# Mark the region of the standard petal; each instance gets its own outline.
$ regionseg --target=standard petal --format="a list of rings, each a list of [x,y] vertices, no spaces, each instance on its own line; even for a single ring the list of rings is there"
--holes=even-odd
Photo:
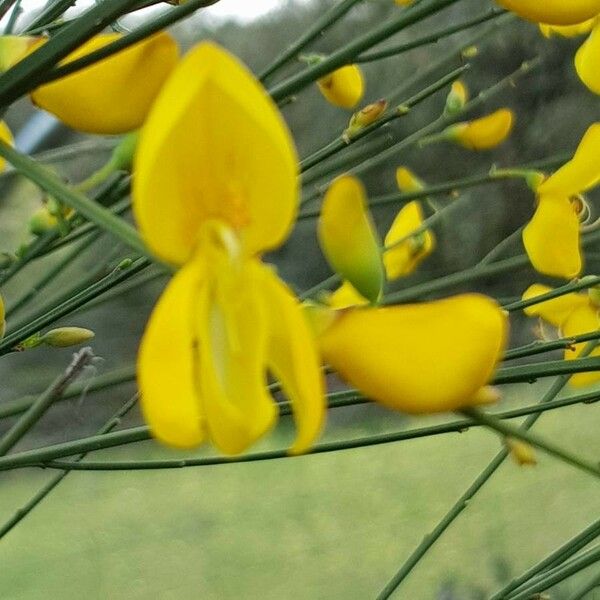
[[[546,275],[571,279],[579,275],[582,269],[582,259],[580,245],[580,226],[578,218],[568,197],[549,195],[542,195],[539,199],[539,203],[533,217],[523,230],[523,241],[526,251],[533,266],[538,272]]]
[[[0,120],[0,140],[12,146],[14,143],[13,137],[11,131],[3,120]],[[6,161],[0,157],[0,172],[3,171],[6,165]]]
[[[362,100],[364,93],[364,81],[361,69],[356,65],[347,65],[318,80],[318,87],[325,98],[332,104],[339,107],[349,109],[353,108]]]
[[[478,392],[491,378],[505,346],[508,326],[507,317],[494,301],[484,296],[469,294],[429,303],[379,308],[360,308],[344,311],[319,340],[324,361],[338,371],[342,377],[370,398],[393,409],[411,413],[428,413],[454,410],[472,403],[478,396]]]
[[[178,48],[174,39],[167,33],[159,33],[91,66],[36,89],[30,96],[36,105],[53,114],[73,129],[90,133],[105,134],[120,134],[139,128],[143,123],[159,91],[178,61]],[[96,36],[68,56],[62,64],[70,62],[103,47],[120,38],[123,34],[109,33]]]
[[[576,70],[580,78],[587,87],[594,93],[600,94],[600,24],[596,26],[589,37],[580,48],[576,54],[575,61]]]
[[[555,25],[571,25],[580,23],[594,17],[600,13],[600,0],[496,0],[498,4],[526,19],[534,22]]]
[[[212,441],[225,454],[233,455],[244,451],[272,427],[277,417],[276,407],[266,388],[267,364],[266,358],[269,328],[267,310],[272,310],[265,303],[260,277],[256,277],[256,267],[249,261],[242,265],[227,265],[225,261],[219,261],[214,267],[214,273],[203,310],[198,313],[199,353],[198,374],[202,405],[206,418],[208,431]]]
[[[524,311],[527,316],[535,316],[540,317],[549,323],[559,328],[573,311],[583,306],[589,306],[589,301],[586,295],[577,293],[571,293],[524,308]],[[553,288],[540,284],[533,284],[523,293],[522,300],[529,300],[551,292]]]
[[[418,201],[412,201],[404,206],[399,212],[392,224],[385,238],[384,264],[388,280],[394,280],[400,277],[408,275],[414,271],[417,267],[435,248],[435,236],[429,229],[411,237],[407,237],[423,224],[423,215],[421,205]]]
[[[537,192],[541,195],[560,195],[569,197],[586,191],[597,185],[600,181],[600,162],[598,158],[600,154],[600,123],[594,123],[587,130],[582,138],[572,159],[552,175],[538,187]]]
[[[154,436],[164,443],[177,447],[186,448],[197,446],[204,440],[203,422],[195,374],[195,337],[194,316],[205,271],[201,263],[194,262],[186,266],[175,275],[161,296],[151,316],[142,339],[137,360],[138,381],[141,397],[141,405],[144,417]]]
[[[562,325],[561,332],[564,337],[569,337],[591,332],[598,330],[600,323],[598,315],[598,309],[589,303],[576,309],[571,314]],[[600,372],[586,372],[573,375],[570,379],[570,383],[575,386],[586,386],[600,381]],[[587,343],[580,343],[571,348],[565,350],[564,359],[571,360],[577,358],[581,354]],[[589,356],[594,357],[600,356],[600,348],[596,348]]]
[[[344,176],[337,179],[329,188],[324,199],[318,226],[319,241],[324,254],[332,268],[346,280],[363,296],[374,303],[380,298],[384,283],[384,272],[379,239],[368,209],[364,188],[358,179],[350,176]]]
[[[133,196],[135,216],[145,239],[158,256],[171,263],[184,263],[192,253],[201,224],[208,219],[219,219],[238,231],[246,253],[251,255],[278,246],[287,236],[295,218],[298,204],[297,159],[291,136],[277,108],[264,89],[238,60],[214,44],[205,42],[198,45],[185,56],[163,89],[153,108],[143,129],[136,158]]]
[[[268,353],[268,362],[269,368],[281,383],[284,391],[291,402],[297,430],[296,439],[289,453],[296,454],[307,451],[321,432],[325,417],[324,384],[317,347],[303,311],[297,299],[279,278],[267,268],[262,267],[264,292],[268,300],[270,323],[270,337]]]

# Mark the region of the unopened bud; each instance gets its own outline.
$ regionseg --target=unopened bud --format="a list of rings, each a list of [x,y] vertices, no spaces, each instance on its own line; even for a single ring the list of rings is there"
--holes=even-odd
[[[474,58],[479,54],[479,50],[477,46],[473,45],[467,47],[462,50],[461,55],[464,59],[469,59]]]
[[[499,389],[495,387],[491,386],[483,386],[474,396],[472,399],[472,405],[488,405],[497,403],[501,398],[501,393]]]
[[[514,438],[506,438],[505,443],[514,461],[521,466],[533,466],[537,464],[536,454],[533,448],[530,444]]]
[[[425,183],[412,171],[406,167],[402,166],[397,168],[396,173],[396,180],[399,190],[403,193],[411,193],[420,191],[425,188]]]
[[[317,81],[318,87],[322,94],[329,102],[335,106],[347,109],[353,108],[363,99],[365,85],[362,72],[359,66],[353,64],[344,66],[325,76]]]
[[[67,347],[81,344],[90,340],[95,336],[94,332],[88,329],[76,327],[64,327],[51,330],[41,336],[41,342],[50,346],[57,347]]]
[[[452,85],[450,92],[447,97],[445,108],[445,114],[449,115],[453,115],[461,111],[464,107],[468,100],[469,96],[468,88],[466,86],[461,80],[457,80]]]
[[[52,215],[47,207],[43,206],[34,212],[29,221],[29,231],[34,235],[41,235],[51,230],[55,229],[58,224],[58,220],[56,216]]]
[[[388,103],[385,99],[381,99],[364,107],[359,111],[353,114],[350,120],[347,128],[344,132],[344,138],[348,139],[366,127],[374,123],[383,115],[387,108]]]

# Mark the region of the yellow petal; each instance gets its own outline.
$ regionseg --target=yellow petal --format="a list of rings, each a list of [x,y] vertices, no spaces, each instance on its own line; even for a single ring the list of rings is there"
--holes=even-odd
[[[561,327],[561,332],[564,337],[569,337],[596,331],[600,325],[597,309],[588,303],[574,310]],[[586,372],[573,375],[570,379],[570,383],[575,386],[586,386],[600,381],[600,372]],[[578,357],[586,346],[586,343],[574,344],[574,347],[565,350],[564,357],[567,360],[572,360]],[[600,356],[600,348],[596,348],[589,356],[594,357]]]
[[[552,195],[573,196],[589,190],[600,182],[600,162],[598,158],[600,154],[600,123],[594,123],[587,130],[582,138],[572,159],[560,168],[538,187],[537,192],[542,195],[548,194]]]
[[[600,0],[496,0],[498,4],[507,9],[530,21],[555,25],[571,25],[579,23],[596,16],[600,13]]]
[[[473,150],[484,150],[491,149],[499,145],[506,140],[512,129],[514,122],[514,114],[511,110],[505,109],[500,109],[497,111],[484,117],[467,122],[456,124],[450,128],[452,139],[466,148]]]
[[[600,94],[600,25],[597,25],[594,29],[589,37],[580,48],[576,54],[575,61],[576,70],[580,78],[589,89],[596,94]]]
[[[525,315],[540,317],[556,327],[560,327],[573,311],[583,306],[590,305],[587,296],[583,294],[574,293],[570,293],[528,307],[524,309]],[[523,293],[522,300],[529,300],[534,298],[551,292],[553,288],[540,284],[533,284]]]
[[[270,331],[268,354],[268,364],[270,369],[282,385],[284,391],[291,402],[298,435],[289,453],[296,454],[307,451],[314,442],[323,427],[326,405],[324,395],[323,375],[320,366],[320,359],[314,339],[301,306],[292,293],[270,269],[262,267],[264,292],[269,307]]]
[[[21,60],[39,43],[42,38],[30,36],[10,35],[0,36],[0,73],[4,72],[13,66]]]
[[[397,243],[405,238],[422,225],[423,221],[422,207],[418,201],[412,201],[404,206],[399,212],[392,224],[385,238],[385,245],[386,249],[383,256],[386,273],[389,280],[394,280],[400,277],[408,275],[414,271],[417,267],[435,248],[435,237],[430,229]]]
[[[359,306],[368,304],[368,300],[358,293],[354,287],[348,282],[345,280],[339,288],[327,296],[327,305],[332,308],[337,309],[341,309],[353,306]]]
[[[396,180],[399,190],[404,193],[408,193],[417,192],[423,190],[425,186],[424,182],[407,167],[402,166],[397,168],[396,173]]]
[[[195,334],[193,317],[200,287],[204,276],[203,263],[194,262],[181,269],[167,286],[154,309],[142,339],[137,362],[138,380],[143,414],[154,436],[164,443],[183,448],[194,447],[203,441],[203,417],[196,385],[194,352]]]
[[[39,107],[52,113],[67,125],[79,131],[101,134],[120,134],[139,128],[144,121],[158,93],[178,60],[178,49],[175,41],[168,33],[159,33],[91,66],[36,89],[31,95],[33,102]],[[122,37],[120,33],[109,33],[96,36],[69,55],[61,64],[65,64],[88,54]]]
[[[400,6],[408,6],[412,4],[414,0],[395,0],[395,3]]]
[[[539,203],[533,217],[523,230],[523,241],[526,251],[533,266],[538,272],[546,275],[571,279],[579,275],[582,269],[582,259],[580,247],[580,226],[578,218],[570,201],[566,196],[542,195],[539,199]]]
[[[427,413],[453,410],[477,401],[479,391],[491,378],[505,346],[508,325],[506,315],[495,302],[484,296],[468,294],[429,303],[378,308],[357,308],[344,311],[319,340],[323,359],[339,372],[341,376],[367,396],[393,409],[413,413]]]
[[[0,120],[0,140],[12,146],[14,143],[13,137],[11,131],[3,120]],[[5,159],[0,158],[0,172],[4,170],[6,163]]]
[[[136,159],[133,195],[135,216],[145,239],[156,254],[168,262],[183,263],[191,256],[202,223],[210,219],[221,220],[236,230],[242,239],[245,252],[250,255],[276,247],[285,239],[294,221],[298,205],[297,158],[290,134],[274,103],[248,70],[226,51],[211,43],[202,43],[190,51],[180,63],[157,100],[142,131]]]
[[[322,250],[330,265],[343,279],[348,280],[361,295],[373,302],[379,300],[384,282],[384,273],[378,236],[368,210],[365,191],[359,180],[351,176],[343,176],[334,181],[325,195],[318,225],[318,236]]]
[[[540,30],[545,37],[549,38],[555,35],[567,38],[576,37],[587,34],[592,30],[596,22],[596,18],[592,18],[583,22],[572,25],[562,26],[556,26],[544,24],[539,24]]]
[[[213,443],[224,453],[229,455],[241,453],[268,431],[276,421],[277,411],[274,403],[266,388],[266,358],[269,329],[267,311],[272,309],[266,303],[261,278],[257,277],[253,259],[240,265],[231,264],[222,253],[201,253],[210,261],[211,281],[202,310],[198,310],[198,381],[208,432]]]
[[[318,80],[318,87],[325,98],[332,104],[339,107],[349,109],[353,108],[362,100],[364,93],[364,81],[362,73],[360,69],[357,65],[347,65]]]

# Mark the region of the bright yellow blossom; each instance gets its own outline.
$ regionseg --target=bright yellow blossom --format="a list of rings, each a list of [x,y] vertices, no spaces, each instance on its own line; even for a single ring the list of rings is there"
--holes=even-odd
[[[498,4],[526,19],[534,22],[555,25],[572,25],[581,23],[600,14],[600,0],[496,0]]]
[[[376,302],[381,297],[384,281],[384,271],[381,254],[381,245],[368,209],[364,187],[357,178],[350,176],[343,176],[334,181],[328,190],[324,199],[318,226],[318,234],[321,247],[332,268],[353,286],[358,293],[372,302]]]
[[[507,332],[507,317],[493,300],[476,294],[466,294],[428,303],[374,308],[355,307],[340,311],[319,336],[320,349],[325,362],[330,365],[347,381],[368,397],[392,409],[410,413],[429,413],[453,410],[489,399],[489,394],[482,391],[492,376],[505,347]]]
[[[494,148],[504,142],[511,132],[514,122],[514,113],[508,109],[499,109],[493,113],[471,121],[458,123],[448,128],[448,138],[465,147],[472,150],[486,150]]]
[[[594,28],[591,34],[577,52],[575,58],[575,65],[577,73],[584,84],[594,93],[600,94],[600,22]]]
[[[136,159],[133,195],[135,218],[150,249],[165,261],[182,266],[167,287],[154,310],[141,343],[138,361],[138,376],[144,416],[157,439],[178,447],[193,447],[208,439],[227,455],[242,452],[274,425],[278,411],[266,387],[268,371],[279,379],[292,404],[298,432],[291,453],[308,449],[321,429],[324,416],[323,384],[317,350],[297,299],[271,269],[260,261],[260,254],[281,244],[291,230],[298,208],[298,161],[290,134],[270,97],[246,68],[224,50],[211,43],[202,43],[187,54],[172,74],[157,99],[142,130]]]
[[[166,33],[159,33],[128,48],[79,71],[42,86],[32,92],[31,97],[36,105],[53,114],[67,125],[79,131],[100,134],[120,134],[139,128],[143,123],[161,87],[177,63],[179,56],[178,47],[173,37]],[[66,64],[91,53],[121,38],[121,33],[98,34],[69,55],[61,64]]]
[[[596,186],[600,181],[600,164],[597,159],[600,154],[600,123],[594,123],[585,133],[572,159],[537,187],[538,204],[535,214],[523,231],[523,243],[534,268],[542,274],[570,279],[576,277],[581,272],[582,264],[580,245],[580,224],[573,198]]]
[[[356,65],[346,65],[323,77],[317,81],[318,87],[323,95],[329,102],[335,106],[347,109],[354,108],[362,99],[364,95],[365,85],[361,69]]]
[[[561,335],[566,338],[596,331],[600,327],[599,308],[594,299],[593,293],[571,293],[533,305],[524,309],[525,314],[529,316],[536,316],[559,328]],[[575,373],[569,380],[575,386],[586,386],[600,381],[600,372]],[[553,291],[550,287],[539,284],[534,284],[523,293],[523,300],[528,300]],[[585,347],[586,343],[578,343],[564,350],[564,358],[569,361],[578,357]],[[593,350],[590,356],[600,356],[600,348]]]

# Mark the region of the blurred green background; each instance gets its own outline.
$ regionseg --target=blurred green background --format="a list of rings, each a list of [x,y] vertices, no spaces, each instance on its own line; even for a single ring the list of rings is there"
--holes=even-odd
[[[493,434],[475,431],[328,454],[257,463],[150,472],[72,473],[40,506],[0,542],[0,597],[10,599],[279,599],[303,600],[341,598],[353,600],[372,598],[501,446]],[[537,468],[521,469],[508,461],[405,582],[396,597],[443,600],[482,599],[597,518],[600,505],[595,481],[543,455]],[[446,144],[402,153],[364,178],[372,196],[394,191],[394,167],[406,163],[431,184],[487,171],[493,163],[503,166],[521,164],[573,149],[587,126],[598,117],[599,100],[578,83],[571,60],[580,40],[544,40],[534,26],[516,21],[489,31],[465,79],[474,94],[518,68],[522,61],[542,54],[544,66],[486,105],[486,112],[506,104],[517,112],[517,126],[510,140],[494,152],[474,154]],[[396,284],[399,289],[471,266],[533,213],[533,195],[518,182],[472,189],[461,196],[462,205],[437,227],[438,250],[413,276]],[[174,29],[184,47],[210,37],[240,55],[257,73],[333,1],[317,0],[311,3],[281,2],[281,9],[252,24],[210,21],[209,11]],[[64,324],[91,327],[98,334],[92,345],[99,358],[85,379],[132,363],[145,320],[164,282],[158,281],[60,321]],[[366,65],[367,103],[402,87],[401,100],[463,62],[459,51],[480,28],[407,54]],[[132,384],[57,404],[14,451],[91,435],[134,391]],[[303,158],[340,134],[350,115],[332,107],[312,87],[283,109]],[[40,349],[2,357],[0,403],[39,391],[70,362],[71,350]],[[43,199],[36,188],[9,172],[0,178],[0,249],[12,252],[27,238],[26,221]],[[330,274],[316,245],[313,221],[301,222],[288,244],[271,258],[285,278],[301,291]],[[536,430],[568,448],[590,457],[599,456],[598,412],[594,405],[563,409],[544,416]],[[332,410],[324,440],[346,439],[442,421],[448,417],[411,419],[369,406]],[[20,316],[36,313],[86,273],[128,254],[105,237],[89,249]],[[399,10],[391,0],[365,1],[313,47],[327,53]],[[30,469],[0,474],[0,523],[7,519],[41,487],[53,473]],[[90,140],[67,160],[46,154],[43,158],[71,180],[79,181],[105,160],[111,140]],[[409,41],[492,8],[492,1],[465,0],[440,15],[396,37],[393,43]],[[381,133],[399,140],[435,118],[443,107],[444,91]],[[499,280],[486,280],[468,287],[502,297],[517,296],[539,276],[526,269]],[[9,306],[59,259],[56,254],[30,266],[1,291]],[[146,442],[92,455],[100,460],[181,455]],[[504,388],[503,407],[520,406],[538,401],[549,383],[545,382]],[[515,316],[512,331],[513,346],[533,339],[534,322]],[[256,449],[286,446],[292,433],[286,418],[276,432]],[[81,137],[60,127],[42,149],[80,142]],[[16,130],[32,113],[24,102],[7,117]],[[552,599],[566,600],[582,578],[575,578],[554,589]],[[395,214],[390,207],[374,214],[383,232]],[[446,66],[415,83],[439,57],[447,57]],[[141,422],[135,410],[123,421],[123,428]],[[0,423],[2,432],[12,424],[7,418]],[[595,264],[588,260],[587,272],[594,273]],[[519,243],[507,253],[521,253]],[[450,196],[439,203],[457,202]]]

